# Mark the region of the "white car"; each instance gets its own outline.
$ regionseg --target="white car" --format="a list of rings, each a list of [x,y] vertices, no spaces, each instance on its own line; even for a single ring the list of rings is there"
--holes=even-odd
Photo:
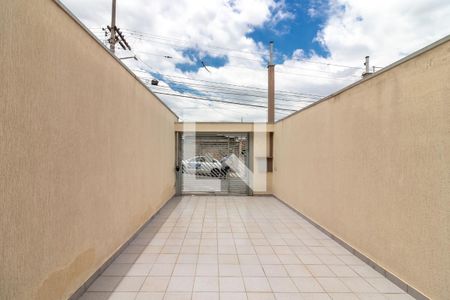
[[[194,174],[209,175],[215,177],[221,176],[223,174],[222,169],[222,164],[218,160],[208,156],[195,156],[195,157],[182,161],[182,173]]]

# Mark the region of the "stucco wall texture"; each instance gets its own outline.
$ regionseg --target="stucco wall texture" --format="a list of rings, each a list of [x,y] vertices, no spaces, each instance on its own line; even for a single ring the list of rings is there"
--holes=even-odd
[[[275,195],[425,295],[433,299],[449,299],[450,273],[450,58],[450,41],[447,42],[318,104],[277,123],[275,127],[273,191]]]
[[[174,152],[174,124],[176,117],[54,2],[49,0],[30,1],[28,0],[2,1],[0,12],[1,39],[0,51],[0,299],[66,299],[156,212],[175,193]]]

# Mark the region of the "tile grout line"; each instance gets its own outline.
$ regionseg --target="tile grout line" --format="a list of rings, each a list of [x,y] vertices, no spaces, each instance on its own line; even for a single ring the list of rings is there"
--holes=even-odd
[[[177,255],[159,260],[160,264],[172,265],[173,258],[176,258],[170,273],[164,270],[163,276],[168,276],[168,282],[161,296],[191,293],[189,299],[195,299],[195,280],[198,275],[198,268],[200,252],[207,256],[201,259],[205,265],[212,266],[204,274],[210,274],[216,268],[218,280],[217,290],[201,287],[197,293],[215,293],[219,296],[223,293],[243,293],[246,297],[255,293],[271,293],[274,297],[278,293],[292,293],[316,293],[312,291],[302,291],[293,279],[304,275],[290,275],[286,267],[302,264],[313,279],[317,279],[303,262],[300,253],[310,253],[318,258],[315,262],[306,257],[310,263],[324,265],[330,269],[328,273],[317,269],[319,278],[338,277],[346,277],[335,272],[333,266],[341,266],[340,262],[324,256],[330,255],[342,260],[342,265],[350,269],[355,277],[361,279],[377,293],[390,294],[377,288],[382,282],[386,284],[392,280],[371,273],[372,266],[350,251],[314,224],[307,218],[278,199],[272,197],[258,201],[249,197],[236,198],[230,202],[220,198],[214,199],[210,197],[198,198],[192,196],[183,198],[172,206],[154,219],[154,224],[149,226],[141,237],[137,237],[129,245],[141,247],[159,247],[148,249],[149,253]],[[262,281],[255,286],[256,290],[247,290],[241,260],[238,253],[238,247],[245,253],[254,254],[257,260],[250,260],[250,266],[256,263],[262,270],[250,270],[248,278],[263,278],[269,286],[267,288]],[[243,289],[221,291],[220,277],[242,278]],[[179,276],[192,278],[193,282],[189,292],[187,288],[168,290],[172,279]],[[182,264],[190,264],[195,262],[194,270],[182,268],[177,276],[176,266]],[[225,268],[225,273],[220,272],[220,258],[223,254],[223,265],[237,265],[239,269],[233,268]],[[317,285],[322,288],[320,292],[332,297],[333,290],[328,291],[321,282],[317,280]],[[138,258],[128,257],[127,261],[133,260],[135,265],[149,261],[152,257],[144,257],[142,262],[137,263]],[[286,281],[274,280],[276,292],[268,278],[286,278],[290,279],[290,284]],[[273,258],[277,258],[276,262],[270,257],[261,257],[267,264],[263,265],[258,254],[260,249],[260,255],[273,254]],[[346,281],[340,281],[355,297],[357,292],[348,286]],[[149,277],[158,257],[156,257],[145,278]],[[187,246],[186,252],[181,249],[186,242],[195,246]],[[219,247],[222,243],[225,248],[223,253],[219,255]],[[144,284],[145,279],[134,298],[137,299]],[[194,255],[180,261],[182,254]],[[286,272],[281,275],[275,266],[282,268]],[[379,283],[370,281],[372,275],[376,277]],[[234,251],[235,259],[231,260],[230,251]],[[216,275],[202,275],[210,278]],[[275,268],[266,270],[264,266]],[[345,293],[341,290],[335,293]],[[205,248],[201,251],[201,244]],[[287,254],[293,257],[282,256]],[[217,248],[213,248],[214,243]]]
[[[277,200],[288,208],[293,211],[299,215],[323,233],[338,243],[347,250],[383,276],[385,278],[398,287],[414,298],[418,300],[431,300],[420,292],[409,285],[398,277],[388,271],[366,256],[362,253],[357,250],[343,240],[329,232],[329,231],[305,215],[294,208],[290,205],[274,195],[271,196]]]
[[[175,199],[179,198],[176,194],[170,198],[162,205],[158,209],[148,220],[144,222],[144,224],[139,227],[134,234],[113,253],[102,265],[89,276],[87,280],[82,283],[78,289],[74,292],[72,294],[67,300],[76,300],[80,298],[88,289],[94,282],[114,261],[130,244],[130,243],[136,239],[138,235],[142,232],[147,225],[158,216],[163,208],[170,202]]]

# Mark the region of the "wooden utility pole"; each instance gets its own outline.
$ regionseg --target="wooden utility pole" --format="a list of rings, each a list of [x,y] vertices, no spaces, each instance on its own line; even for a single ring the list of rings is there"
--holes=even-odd
[[[110,31],[111,33],[109,43],[110,41],[110,49],[113,54],[115,52],[116,36],[116,0],[112,0],[112,11]]]
[[[267,118],[269,124],[273,124],[275,119],[275,66],[273,62],[273,41],[271,41],[270,44],[270,55],[268,69],[268,120]]]

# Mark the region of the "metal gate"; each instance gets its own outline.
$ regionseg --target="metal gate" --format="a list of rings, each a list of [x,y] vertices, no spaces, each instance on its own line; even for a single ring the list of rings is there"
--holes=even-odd
[[[239,195],[248,195],[250,191],[245,175],[248,169],[249,161],[249,133],[215,133],[185,132],[179,134],[178,143],[177,179],[178,191],[181,194],[190,194],[205,193]]]

